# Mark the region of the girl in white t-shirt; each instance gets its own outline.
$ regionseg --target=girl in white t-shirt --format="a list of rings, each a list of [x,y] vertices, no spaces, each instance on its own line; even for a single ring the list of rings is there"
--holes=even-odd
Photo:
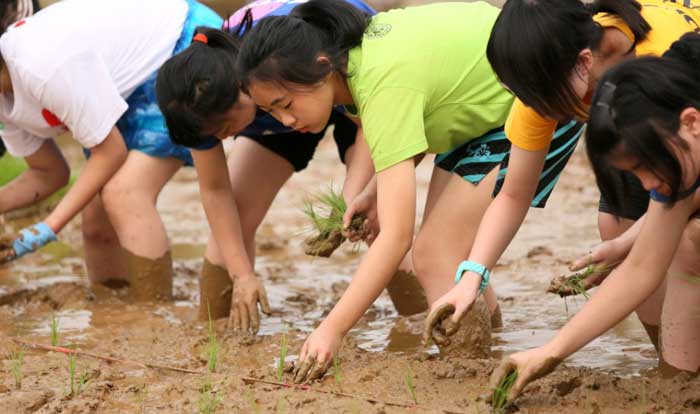
[[[25,159],[30,168],[16,179],[0,189],[0,214],[35,203],[66,184],[69,174],[68,167],[53,139],[67,130],[87,150],[88,159],[79,178],[59,204],[43,221],[20,232],[20,236],[0,248],[0,262],[23,256],[56,239],[56,235],[78,212],[83,211],[83,232],[88,272],[93,284],[130,277],[133,294],[139,298],[170,297],[172,273],[168,239],[155,206],[158,195],[165,184],[183,164],[193,164],[188,150],[171,143],[155,98],[156,71],[166,59],[188,46],[197,26],[221,27],[222,19],[211,10],[193,0],[64,0],[12,25],[0,39],[0,134],[10,154]]]

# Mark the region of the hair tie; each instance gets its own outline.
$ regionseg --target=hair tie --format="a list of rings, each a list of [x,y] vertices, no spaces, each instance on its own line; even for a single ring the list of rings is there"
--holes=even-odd
[[[193,37],[193,41],[202,42],[200,43],[208,44],[208,39],[206,35],[202,33],[198,33]]]

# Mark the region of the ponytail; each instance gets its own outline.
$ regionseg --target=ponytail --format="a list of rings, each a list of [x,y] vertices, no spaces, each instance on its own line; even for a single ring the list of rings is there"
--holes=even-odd
[[[235,64],[238,53],[240,41],[236,34],[243,28],[241,24],[230,32],[206,27],[198,27],[195,32],[195,38],[188,48],[166,61],[159,71],[156,82],[156,92],[158,104],[164,116],[172,141],[180,145],[195,147],[202,143],[202,129],[211,126],[215,119],[229,111],[238,100],[239,94],[239,82],[235,72]]]
[[[317,84],[333,71],[347,77],[344,70],[349,50],[361,44],[363,34],[370,21],[370,16],[343,0],[311,0],[298,6],[287,16],[272,16],[261,19],[256,26],[245,35],[238,59],[238,70],[242,78],[242,89],[247,90],[251,80],[280,82],[308,86]],[[328,61],[318,62],[319,54],[327,57]]]

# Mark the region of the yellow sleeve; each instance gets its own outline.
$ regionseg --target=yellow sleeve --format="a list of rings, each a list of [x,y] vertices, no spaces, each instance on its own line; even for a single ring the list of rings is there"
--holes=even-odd
[[[522,149],[529,151],[537,151],[548,147],[551,141],[557,125],[556,121],[542,117],[533,109],[528,107],[516,98],[514,102],[505,126],[505,132],[507,137],[512,144]]]

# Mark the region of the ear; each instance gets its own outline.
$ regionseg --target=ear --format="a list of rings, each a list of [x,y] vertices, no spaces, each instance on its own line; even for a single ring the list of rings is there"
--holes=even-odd
[[[324,65],[331,65],[331,61],[329,57],[325,55],[320,55],[316,58],[316,62],[321,64]]]
[[[700,139],[700,113],[697,108],[693,107],[688,107],[681,112],[680,117],[680,128],[685,130],[693,137]]]
[[[594,62],[594,58],[592,50],[589,48],[585,48],[579,52],[576,63],[575,70],[583,77],[588,77]]]

